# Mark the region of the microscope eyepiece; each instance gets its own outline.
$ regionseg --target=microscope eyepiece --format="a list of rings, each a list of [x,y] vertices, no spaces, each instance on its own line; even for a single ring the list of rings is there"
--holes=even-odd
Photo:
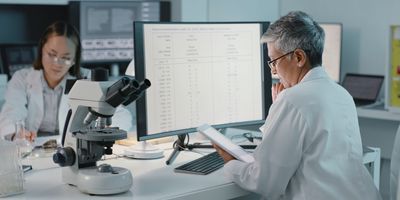
[[[127,76],[126,76],[124,77],[123,77],[108,88],[106,94],[105,101],[114,107],[116,107],[120,105],[121,104],[126,105],[124,106],[128,105],[139,98],[145,90],[151,86],[151,82],[147,79],[144,80],[140,83],[134,79]]]
[[[126,97],[128,96],[134,92],[139,88],[139,83],[135,80],[131,80],[126,86],[121,89],[121,94]]]
[[[139,83],[134,79],[128,78],[130,77],[122,77],[122,78],[109,87],[106,94],[105,101],[114,107],[118,106],[122,103],[128,100],[131,94],[133,94],[139,87]]]
[[[129,99],[127,101],[123,102],[123,105],[126,106],[133,102],[134,101],[135,101],[139,98],[140,98],[144,91],[151,86],[151,82],[147,79],[143,80],[139,85],[139,88],[133,93],[131,94]]]

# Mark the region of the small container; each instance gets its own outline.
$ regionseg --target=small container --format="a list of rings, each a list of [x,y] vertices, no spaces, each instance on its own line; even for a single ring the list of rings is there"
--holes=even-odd
[[[23,172],[18,149],[15,143],[8,141],[0,139],[0,158],[2,158],[2,162],[0,166],[0,197],[4,197],[12,195],[19,194],[24,192],[24,181]]]
[[[120,75],[119,72],[119,65],[116,63],[115,63],[111,65],[111,76],[116,77],[118,77]]]
[[[31,154],[33,149],[33,145],[32,142],[27,139],[26,140],[27,131],[25,130],[25,126],[24,121],[20,120],[22,121],[17,121],[15,124],[16,135],[15,136],[14,143],[17,145],[19,153],[21,158],[24,158]]]

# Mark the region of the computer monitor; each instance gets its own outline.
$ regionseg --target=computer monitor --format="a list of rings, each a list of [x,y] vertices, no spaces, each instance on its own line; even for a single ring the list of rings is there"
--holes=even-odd
[[[37,55],[37,46],[33,44],[11,44],[7,45],[1,45],[0,47],[2,51],[1,51],[3,63],[3,72],[8,75],[9,80],[15,72],[21,69],[25,68],[32,67],[34,61]]]
[[[76,1],[70,2],[70,20],[79,30],[82,43],[82,63],[105,62],[114,62],[129,61],[133,59],[133,40],[132,35],[133,31],[132,26],[133,21],[170,21],[170,2],[163,2],[155,1]]]
[[[266,45],[260,43],[260,38],[267,29],[269,22],[256,22],[186,23],[134,22],[135,69],[135,75],[138,82],[148,78],[152,84],[141,98],[136,101],[137,121],[137,137],[139,141],[194,132],[197,126],[206,123],[218,128],[257,124],[262,124],[268,112],[271,102],[271,76],[269,68],[265,67],[268,59]]]
[[[356,105],[359,106],[371,104],[376,103],[378,98],[381,87],[384,80],[384,76],[380,75],[355,74],[351,73],[347,73],[341,85],[350,93],[354,100]]]
[[[325,69],[330,77],[331,78],[335,81],[339,83],[340,81],[341,56],[342,31],[342,24],[338,23],[319,23],[320,25],[323,29],[325,33],[325,38],[324,49],[322,59],[322,65]]]

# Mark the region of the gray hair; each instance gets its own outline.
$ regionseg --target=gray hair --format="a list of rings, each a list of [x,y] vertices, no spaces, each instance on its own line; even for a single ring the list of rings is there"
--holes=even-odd
[[[292,51],[296,49],[301,49],[305,51],[310,61],[311,67],[315,67],[321,65],[322,61],[322,56],[324,45],[324,41],[325,35],[323,29],[307,14],[303,12],[299,11],[293,11],[285,15],[269,26],[268,30],[264,33],[261,39],[261,43],[267,43],[271,42],[274,43],[276,48],[284,53]]]

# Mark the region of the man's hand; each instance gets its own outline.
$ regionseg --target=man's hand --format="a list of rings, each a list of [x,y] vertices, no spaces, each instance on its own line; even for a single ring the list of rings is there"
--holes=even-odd
[[[273,103],[276,99],[278,95],[281,91],[285,89],[283,84],[281,83],[277,83],[273,84],[271,89],[272,97],[272,98]]]
[[[232,160],[236,160],[236,158],[235,158],[230,154],[215,144],[213,144],[213,146],[221,157],[223,158],[224,162],[225,163],[226,163]]]

